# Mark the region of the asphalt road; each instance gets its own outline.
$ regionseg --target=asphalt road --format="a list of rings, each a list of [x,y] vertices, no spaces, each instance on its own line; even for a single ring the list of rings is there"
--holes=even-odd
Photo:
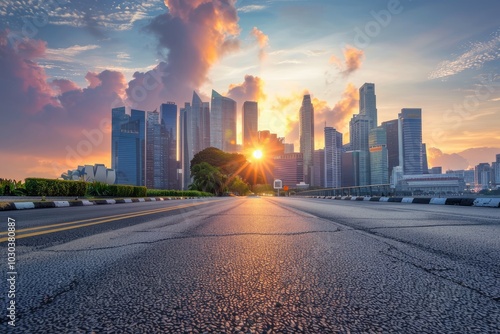
[[[216,199],[33,210],[0,213],[2,232],[6,231],[8,217],[14,217],[19,238],[16,242],[15,285],[16,327],[9,326],[5,303],[10,301],[4,283],[8,277],[6,241],[1,243],[2,293],[0,332],[25,333],[302,333],[500,333],[500,209],[292,198],[224,198]]]

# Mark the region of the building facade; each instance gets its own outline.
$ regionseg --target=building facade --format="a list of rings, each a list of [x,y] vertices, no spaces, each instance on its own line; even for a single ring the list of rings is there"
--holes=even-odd
[[[299,113],[299,132],[300,148],[300,152],[303,156],[304,179],[305,183],[310,184],[311,182],[311,176],[313,164],[314,140],[314,107],[313,107],[310,95],[304,95],[301,107]]]
[[[274,157],[274,170],[273,175],[274,179],[278,179],[282,180],[283,186],[287,186],[290,188],[295,188],[298,184],[304,180],[303,169],[303,157],[302,153],[291,153],[289,154],[285,154]]]
[[[179,119],[177,105],[173,102],[168,102],[160,105],[160,122],[162,130],[164,134],[164,140],[165,178],[164,185],[165,189],[181,189],[181,182],[178,171],[180,168],[179,157],[180,159],[178,140],[178,133]]]
[[[125,107],[112,108],[112,142],[111,157],[112,167],[116,172],[116,184],[143,186],[145,185],[146,147],[146,119],[144,111],[132,109],[131,115],[126,114]]]
[[[340,188],[342,185],[342,138],[342,134],[332,127],[325,127],[324,130],[325,145],[324,154],[325,159],[324,162],[325,166],[324,175],[324,187],[329,188]]]
[[[258,103],[253,101],[245,101],[242,108],[242,117],[243,149],[252,149],[257,144],[258,140]]]
[[[320,150],[315,150],[313,156],[313,173],[311,186],[316,187],[320,187],[324,188],[325,186],[325,150],[323,149],[318,149]],[[287,153],[294,153],[292,152],[284,152]]]
[[[389,183],[388,162],[387,137],[386,131],[384,127],[380,126],[370,130],[369,139],[370,170],[371,180],[371,185],[387,184]]]
[[[364,83],[359,90],[359,114],[369,117],[370,123],[369,128],[372,129],[377,127],[377,111],[376,104],[375,85],[372,83]]]
[[[236,101],[221,95],[214,90],[212,90],[212,95],[210,117],[210,146],[214,147],[226,152],[235,152],[236,148],[236,122],[237,116]]]
[[[404,175],[419,175],[423,174],[422,134],[422,110],[419,108],[404,108],[398,116],[399,126],[399,160],[400,164],[403,168]]]
[[[350,130],[350,143],[352,151],[359,151],[359,185],[363,186],[371,184],[370,164],[369,155],[369,138],[370,126],[372,123],[371,118],[365,115],[357,114],[352,116],[352,118],[349,124]]]

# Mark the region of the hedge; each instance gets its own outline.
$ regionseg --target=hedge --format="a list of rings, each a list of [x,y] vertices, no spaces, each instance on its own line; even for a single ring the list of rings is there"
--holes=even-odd
[[[87,189],[87,183],[83,181],[69,181],[49,179],[37,178],[25,178],[25,184],[26,194],[29,196],[85,196]]]

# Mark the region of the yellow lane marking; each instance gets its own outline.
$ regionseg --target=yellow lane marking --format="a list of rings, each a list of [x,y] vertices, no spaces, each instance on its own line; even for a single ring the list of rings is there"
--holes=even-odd
[[[177,209],[195,206],[207,203],[206,201],[202,203],[197,203],[182,205],[160,209],[143,211],[138,213],[132,213],[112,216],[104,217],[105,219],[84,224],[74,225],[79,222],[89,221],[94,220],[100,218],[89,219],[81,221],[70,222],[62,224],[54,224],[36,228],[37,229],[52,227],[56,226],[60,226],[72,224],[73,226],[68,226],[47,230],[18,235],[20,230],[16,231],[16,239],[18,239],[63,231],[73,229],[90,226],[94,225],[118,220],[128,218],[130,218],[148,215],[156,213],[172,211]],[[5,238],[0,238],[0,243],[9,240],[6,236]],[[24,229],[24,231],[36,229],[34,227],[33,229]]]

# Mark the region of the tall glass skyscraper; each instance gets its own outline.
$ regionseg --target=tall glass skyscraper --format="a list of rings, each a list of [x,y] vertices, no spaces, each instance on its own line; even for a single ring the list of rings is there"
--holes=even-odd
[[[422,138],[422,110],[419,108],[403,108],[398,116],[399,124],[399,151],[400,159],[399,157],[400,164],[403,168],[404,175],[418,175],[423,174]]]
[[[325,161],[325,187],[330,188],[340,188],[342,181],[341,177],[342,163],[342,134],[332,127],[325,127],[324,129],[325,147],[324,151]]]
[[[392,169],[397,166],[399,166],[399,130],[398,119],[394,119],[381,123],[381,126],[385,129],[387,138],[388,163],[388,178],[392,173]]]
[[[369,143],[369,137],[371,118],[365,115],[357,114],[352,116],[352,118],[349,124],[350,130],[350,142],[352,151],[359,151],[358,155],[359,159],[359,185],[363,186],[371,184],[370,177]]]
[[[146,187],[153,189],[165,189],[164,181],[166,169],[165,168],[165,134],[160,125],[160,114],[156,111],[147,111],[146,130]]]
[[[236,148],[236,120],[237,116],[236,101],[221,95],[214,90],[212,90],[212,99],[210,115],[210,146],[217,148],[226,152],[235,152]]]
[[[186,102],[184,107],[180,109],[180,114],[181,154],[182,182],[182,189],[187,190],[191,183],[190,168],[190,163],[194,156],[194,141],[193,128],[192,124],[193,120],[192,109],[190,103]]]
[[[301,107],[299,113],[299,127],[300,147],[300,151],[303,155],[304,179],[306,184],[311,184],[311,177],[313,165],[314,139],[314,108],[312,104],[310,95],[304,95]]]
[[[258,141],[258,103],[253,101],[245,101],[243,105],[242,116],[243,140],[243,148],[245,149],[252,148]]]
[[[192,102],[191,106],[192,114],[193,140],[193,148],[195,153],[199,152],[206,148],[210,146],[210,110],[208,102],[203,102],[197,93],[193,92]]]
[[[146,130],[146,125],[145,112],[143,111],[132,109],[131,115],[127,115],[125,111],[125,107],[112,108],[112,151],[111,153],[112,167],[116,172],[116,184],[143,186],[145,185],[145,172],[146,158],[145,154]]]
[[[162,131],[165,135],[164,140],[164,156],[165,176],[164,187],[167,189],[180,189],[180,180],[178,180],[178,174],[177,170],[179,169],[178,152],[178,141],[177,136],[178,120],[177,105],[172,102],[168,102],[160,105],[161,126]]]
[[[370,130],[369,139],[370,165],[371,185],[385,184],[389,184],[388,163],[387,136],[385,129],[382,125],[381,127],[377,127]]]
[[[359,114],[368,116],[370,119],[370,129],[377,127],[377,111],[376,104],[375,85],[372,83],[365,83],[359,90]]]

